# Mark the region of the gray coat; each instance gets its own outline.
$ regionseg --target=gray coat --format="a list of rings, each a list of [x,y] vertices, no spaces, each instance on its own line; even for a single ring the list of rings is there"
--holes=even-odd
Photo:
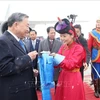
[[[40,56],[41,55],[40,52],[43,51],[50,51],[49,45],[49,41],[48,38],[40,42],[39,48],[38,52]],[[52,50],[51,48],[51,53],[55,52],[56,53],[57,53],[62,44],[59,40],[55,39],[53,43]],[[54,73],[54,81],[57,81],[58,79],[60,68],[55,68]]]

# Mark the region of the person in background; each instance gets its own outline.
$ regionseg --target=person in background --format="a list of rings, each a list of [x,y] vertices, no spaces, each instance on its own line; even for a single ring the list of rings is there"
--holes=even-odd
[[[92,70],[92,64],[91,67],[91,81],[90,85],[94,85],[94,82]],[[93,30],[97,29],[95,28],[91,29]]]
[[[37,100],[37,95],[35,89],[34,77],[32,67],[32,60],[34,60],[35,59],[37,54],[38,54],[36,51],[30,52],[27,54],[25,47],[22,41],[23,37],[24,39],[29,30],[29,25],[28,16],[26,14],[20,13],[13,13],[8,19],[6,24],[7,26],[7,30],[1,35],[0,40],[0,99],[3,100]]]
[[[62,68],[62,69],[59,76],[55,95],[55,100],[87,100],[85,99],[84,86],[82,80],[80,70],[80,68],[83,64],[83,60],[85,63],[85,57],[86,59],[85,55],[86,56],[84,48],[79,44],[76,42],[77,36],[74,28],[69,21],[65,18],[60,20],[55,24],[55,29],[60,35],[61,40],[62,38],[63,44],[60,48],[57,55],[57,53],[53,53],[50,55],[54,56],[54,63],[56,67],[58,67]]]
[[[28,51],[29,52],[33,51],[37,51],[38,52],[39,45],[40,41],[41,40],[37,39],[37,32],[31,28],[28,29],[30,29],[29,33],[29,37],[31,37],[27,39],[25,38],[24,42],[26,47]],[[38,60],[38,55],[33,61],[33,67],[32,65],[33,71],[38,72],[38,62],[37,64]],[[39,72],[36,77],[37,78],[35,82],[36,84],[36,89],[40,91],[40,77]]]
[[[87,41],[84,37],[83,33],[81,32],[82,28],[81,30],[81,25],[80,24],[76,24],[75,26],[74,24],[74,27],[78,37],[78,41],[76,42],[79,42],[84,48],[86,52],[86,61],[82,66],[80,69],[81,74],[82,76],[82,80],[84,80],[84,70],[86,70],[87,68],[88,65],[89,67],[90,57],[90,50],[89,52]],[[84,69],[84,68],[85,68],[86,69]]]
[[[100,98],[100,52],[99,54],[100,48],[100,19],[99,17],[96,21],[96,28],[95,28],[89,33],[88,46],[91,53],[91,60],[92,64],[91,62],[93,76],[94,82],[94,92],[95,90],[94,94],[96,98]]]
[[[42,51],[50,51],[52,54],[53,52],[57,53],[59,49],[62,44],[59,40],[55,39],[56,32],[55,31],[54,27],[50,26],[52,27],[48,27],[47,29],[47,33],[48,35],[47,39],[44,39],[44,40],[40,42],[39,48],[38,52],[40,57]],[[58,68],[54,70],[54,76],[55,86],[57,83],[57,82],[59,74],[60,68]],[[54,87],[56,88],[56,86]]]
[[[30,39],[30,34],[29,33],[31,29],[29,26],[29,31],[26,35],[24,39]]]
[[[91,66],[91,80],[92,78],[90,85],[94,85],[94,77],[92,71],[92,64]],[[95,28],[91,29],[93,30],[97,29]]]

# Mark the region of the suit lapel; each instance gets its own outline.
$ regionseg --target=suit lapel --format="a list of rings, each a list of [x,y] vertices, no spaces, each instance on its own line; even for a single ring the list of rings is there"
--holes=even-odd
[[[32,46],[32,42],[31,38],[29,43],[30,47],[30,51],[34,51],[33,44]]]
[[[15,46],[16,47],[23,53],[26,54],[22,47],[20,45],[18,41],[7,31],[3,34],[6,35],[8,38]]]
[[[15,40],[13,43],[19,50],[25,54],[27,54],[25,52],[18,42],[19,41],[15,42]]]
[[[38,48],[38,44],[39,42],[36,38],[35,50],[39,49]]]
[[[50,51],[49,44],[50,46],[49,42],[48,37],[45,44],[46,47],[47,45],[47,50]]]

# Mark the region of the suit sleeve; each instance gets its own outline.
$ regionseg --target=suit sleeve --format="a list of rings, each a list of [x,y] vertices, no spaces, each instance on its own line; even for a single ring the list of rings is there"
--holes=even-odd
[[[11,75],[16,74],[30,67],[31,67],[31,60],[29,56],[27,55],[22,56],[18,57],[15,57],[11,52],[9,47],[5,42],[1,41],[0,42],[0,76],[2,77],[3,76],[7,76]]]
[[[61,68],[68,69],[80,68],[81,65],[78,64],[82,64],[81,63],[84,58],[84,51],[82,47],[79,48],[78,45],[75,49],[75,50],[71,57],[67,57],[69,58],[65,57],[65,58],[59,65]]]

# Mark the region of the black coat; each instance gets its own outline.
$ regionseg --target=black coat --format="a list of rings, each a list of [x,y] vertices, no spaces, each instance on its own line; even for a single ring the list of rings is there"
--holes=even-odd
[[[80,35],[78,38],[80,44],[82,45],[86,52],[86,60],[87,64],[89,64],[90,58],[91,57],[90,54],[88,47],[87,41],[84,37],[83,35]],[[78,42],[78,41],[77,40],[77,42]]]
[[[0,100],[37,100],[37,97],[35,89],[33,73],[32,68],[32,63],[30,58],[24,51],[17,40],[7,31],[0,37]]]

